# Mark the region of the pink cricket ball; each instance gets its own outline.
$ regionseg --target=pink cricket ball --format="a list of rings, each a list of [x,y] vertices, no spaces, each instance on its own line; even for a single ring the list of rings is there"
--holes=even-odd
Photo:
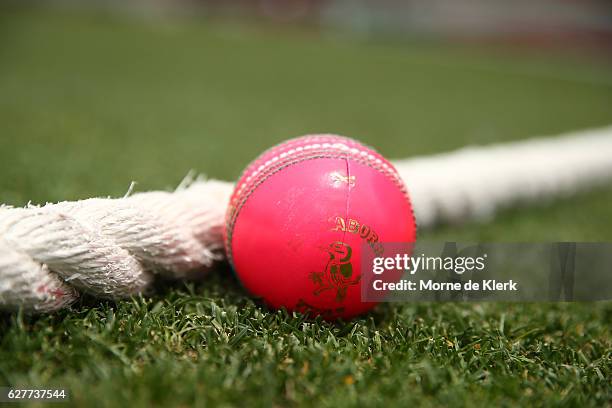
[[[247,290],[273,308],[284,308],[314,315],[322,315],[325,319],[349,318],[370,310],[376,303],[361,301],[361,254],[363,244],[369,245],[376,251],[382,242],[414,242],[416,238],[416,226],[409,198],[403,182],[393,165],[372,149],[348,138],[334,135],[309,135],[287,141],[266,151],[248,166],[238,181],[232,196],[226,219],[225,242],[228,257],[239,279]]]

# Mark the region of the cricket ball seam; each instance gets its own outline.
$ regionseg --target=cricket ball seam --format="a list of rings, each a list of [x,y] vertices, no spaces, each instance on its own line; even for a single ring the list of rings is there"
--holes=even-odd
[[[232,241],[235,224],[243,206],[260,185],[273,175],[288,167],[305,161],[326,158],[352,160],[372,168],[387,177],[396,185],[407,200],[416,234],[416,221],[406,186],[396,170],[383,157],[363,149],[365,147],[350,139],[348,140],[353,147],[346,146],[348,145],[328,136],[311,136],[306,140],[319,142],[298,147],[284,151],[270,158],[253,170],[254,166],[278,146],[268,150],[258,157],[243,173],[238,186],[231,200],[226,221],[226,242],[225,242],[227,257],[231,265],[234,266],[232,250]],[[330,153],[330,149],[337,150]],[[248,173],[246,180],[242,181]],[[294,139],[297,143],[300,139]],[[329,140],[330,142],[325,141],[321,139]],[[298,144],[294,143],[288,146]]]
[[[402,179],[392,165],[381,156],[376,153],[349,147],[341,143],[316,143],[311,145],[307,145],[285,151],[274,156],[254,169],[255,165],[260,162],[265,154],[261,156],[252,163],[242,175],[240,181],[232,198],[234,202],[249,185],[258,181],[258,178],[264,177],[272,170],[299,157],[307,157],[311,155],[318,154],[324,155],[329,153],[331,149],[336,149],[335,155],[342,157],[351,158],[366,164],[390,176],[393,180],[400,188],[405,189]],[[248,173],[249,176],[245,178]]]
[[[237,196],[249,183],[252,178],[272,164],[284,158],[302,154],[311,149],[319,149],[326,153],[331,149],[339,150],[345,152],[349,152],[354,155],[358,154],[380,164],[387,170],[393,173],[396,177],[401,178],[397,170],[381,155],[371,147],[360,143],[352,139],[341,136],[324,134],[299,137],[282,143],[267,150],[259,156],[244,170],[239,178],[239,184],[233,196]],[[273,151],[275,156],[270,156]]]

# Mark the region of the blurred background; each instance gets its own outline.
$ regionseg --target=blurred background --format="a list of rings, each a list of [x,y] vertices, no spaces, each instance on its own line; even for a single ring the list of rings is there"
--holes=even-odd
[[[331,132],[359,138],[394,159],[451,150],[470,144],[487,144],[607,125],[612,122],[612,2],[600,0],[399,0],[276,0],[65,0],[4,2],[0,8],[0,202],[15,205],[106,195],[121,196],[135,180],[137,190],[173,188],[191,169],[215,178],[236,179],[244,166],[262,150],[289,137],[318,132]],[[568,233],[568,227],[558,225],[552,217],[550,235]],[[609,202],[609,191],[590,197],[601,205]],[[594,222],[592,236],[604,234]],[[571,230],[580,236],[584,226]]]
[[[456,41],[468,41],[480,43],[500,42],[535,47],[575,48],[585,50],[608,52],[612,49],[612,3],[606,0],[520,0],[509,2],[501,0],[256,0],[136,0],[129,1],[113,0],[59,0],[49,3],[68,8],[94,9],[150,17],[174,17],[242,19],[255,19],[275,24],[298,25],[315,29],[331,29],[371,36],[425,37]]]

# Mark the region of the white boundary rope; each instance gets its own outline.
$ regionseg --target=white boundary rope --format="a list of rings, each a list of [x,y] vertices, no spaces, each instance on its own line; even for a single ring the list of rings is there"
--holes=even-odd
[[[570,195],[608,183],[612,180],[612,126],[603,128],[579,131],[553,137],[539,138],[481,147],[468,147],[452,152],[425,157],[394,161],[396,167],[407,185],[411,195],[416,218],[419,226],[427,227],[440,223],[491,218],[498,210],[518,205],[527,205]]]
[[[197,181],[172,193],[164,192],[137,193],[130,197],[115,199],[92,199],[23,208],[0,207],[0,308],[11,309],[23,305],[25,309],[44,312],[59,309],[73,302],[81,291],[105,298],[120,298],[146,290],[153,272],[165,273],[178,279],[202,272],[211,267],[214,261],[223,258],[222,225],[232,187],[231,183],[215,181]]]
[[[116,199],[97,198],[22,208],[0,207],[0,309],[15,309],[21,306],[28,311],[48,312],[65,307],[77,299],[79,292],[112,299],[146,291],[155,272],[177,278],[187,278],[206,272],[215,261],[223,259],[222,231],[226,207],[233,187],[229,182],[197,180],[180,187],[174,192],[149,192]],[[552,138],[545,138],[481,147],[469,147],[454,152],[394,162],[410,193],[419,228],[430,227],[438,223],[490,218],[500,209],[515,205],[535,203],[568,195],[612,181],[612,127],[576,132]]]

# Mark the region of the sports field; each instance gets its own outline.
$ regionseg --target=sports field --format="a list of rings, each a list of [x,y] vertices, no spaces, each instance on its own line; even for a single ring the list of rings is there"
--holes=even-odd
[[[0,13],[0,203],[16,205],[124,194],[133,180],[137,190],[173,189],[190,170],[227,180],[235,179],[246,164],[262,150],[286,138],[314,132],[331,132],[356,137],[395,159],[449,150],[469,144],[486,144],[612,124],[612,62],[531,51],[353,38],[338,33],[233,23],[177,20],[154,21],[96,14],[6,10]],[[83,406],[239,406],[456,405],[460,406],[527,405],[611,406],[612,304],[420,304],[382,305],[374,312],[355,321],[333,324],[268,310],[249,299],[226,268],[222,267],[202,282],[161,287],[154,296],[111,303],[87,298],[70,309],[43,318],[4,313],[0,319],[0,385],[69,388],[72,404]],[[420,232],[420,237],[479,241],[612,241],[612,187],[535,208],[510,210],[487,224],[469,223]]]

